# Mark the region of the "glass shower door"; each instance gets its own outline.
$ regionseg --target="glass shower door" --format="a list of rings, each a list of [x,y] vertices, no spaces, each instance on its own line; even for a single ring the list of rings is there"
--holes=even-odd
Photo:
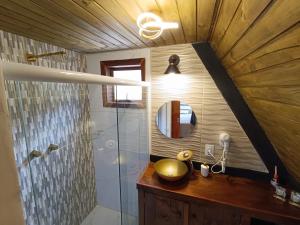
[[[128,106],[128,101],[119,100],[117,95],[118,87],[111,85],[109,90],[116,90],[115,107],[105,107],[103,100],[103,85],[94,85],[42,82],[23,81],[21,82],[12,82],[7,91],[16,93],[9,104],[12,116],[14,133],[15,154],[18,162],[21,191],[27,225],[138,225],[138,206],[136,184],[136,180],[148,162],[148,93],[147,88],[141,88],[143,99],[143,107]]]
[[[94,156],[95,174],[96,202],[95,207],[81,225],[121,225],[120,189],[119,176],[119,164],[117,114],[117,107],[106,107],[102,99],[104,99],[103,94],[107,95],[106,90],[110,90],[114,89],[114,85],[89,85],[90,118],[91,133],[92,141],[92,151]]]
[[[121,211],[122,213],[122,225],[138,225],[138,195],[136,187],[136,183],[139,176],[143,171],[149,160],[148,119],[149,114],[148,105],[148,87],[139,87],[142,97],[141,101],[129,100],[117,99],[118,103],[118,126],[120,170]],[[127,96],[129,96],[128,92],[132,90],[130,86],[117,86],[117,92],[121,88],[122,93]],[[117,97],[122,98],[122,95],[118,94]],[[133,96],[132,92],[130,96]],[[135,87],[134,91],[136,91]]]

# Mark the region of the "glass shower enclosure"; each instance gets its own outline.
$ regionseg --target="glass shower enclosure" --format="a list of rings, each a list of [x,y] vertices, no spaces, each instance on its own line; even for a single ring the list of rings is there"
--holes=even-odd
[[[143,96],[142,106],[137,107],[128,100],[119,101],[117,93],[121,86],[124,93],[124,86],[103,84],[64,83],[29,81],[18,81],[6,80],[6,92],[11,118],[13,133],[15,157],[19,175],[19,180],[25,220],[27,225],[138,225],[138,208],[136,182],[138,176],[144,169],[149,159],[148,120],[149,113],[148,104],[148,87],[139,86]],[[103,101],[109,94],[103,90],[113,90],[113,106],[104,106]],[[131,90],[129,85],[126,90]]]

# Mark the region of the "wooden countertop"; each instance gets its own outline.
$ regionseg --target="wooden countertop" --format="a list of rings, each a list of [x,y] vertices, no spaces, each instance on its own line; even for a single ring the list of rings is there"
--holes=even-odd
[[[273,189],[270,184],[264,182],[252,180],[246,178],[234,177],[226,175],[220,175],[216,174],[212,175],[207,178],[202,177],[199,172],[195,172],[195,178],[187,182],[171,183],[161,180],[155,172],[154,168],[151,162],[137,183],[137,187],[149,191],[163,193],[184,199],[200,200],[215,203],[236,207],[246,214],[259,216],[256,218],[272,218],[281,221],[286,221],[293,222],[290,224],[300,224],[300,208],[281,201],[273,197]]]

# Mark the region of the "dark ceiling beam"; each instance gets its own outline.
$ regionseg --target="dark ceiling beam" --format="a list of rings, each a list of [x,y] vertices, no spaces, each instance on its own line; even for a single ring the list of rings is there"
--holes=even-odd
[[[296,187],[294,188],[300,189],[300,184],[295,181],[289,174],[282,162],[278,156],[274,148],[264,131],[259,124],[252,113],[239,91],[223,66],[212,48],[209,43],[194,43],[193,46],[196,52],[200,58],[213,79],[216,85],[233,112],[242,127],[258,153],[261,158],[266,166],[271,176],[273,174],[275,165],[277,166],[281,182],[285,183],[287,180],[290,185]]]

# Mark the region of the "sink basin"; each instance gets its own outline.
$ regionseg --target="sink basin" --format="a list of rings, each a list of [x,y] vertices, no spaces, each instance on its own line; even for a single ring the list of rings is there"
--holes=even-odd
[[[164,159],[157,161],[154,165],[155,170],[160,177],[165,180],[170,181],[175,181],[179,180],[185,176],[187,174],[188,170],[188,169],[185,163],[182,162],[174,159]]]

